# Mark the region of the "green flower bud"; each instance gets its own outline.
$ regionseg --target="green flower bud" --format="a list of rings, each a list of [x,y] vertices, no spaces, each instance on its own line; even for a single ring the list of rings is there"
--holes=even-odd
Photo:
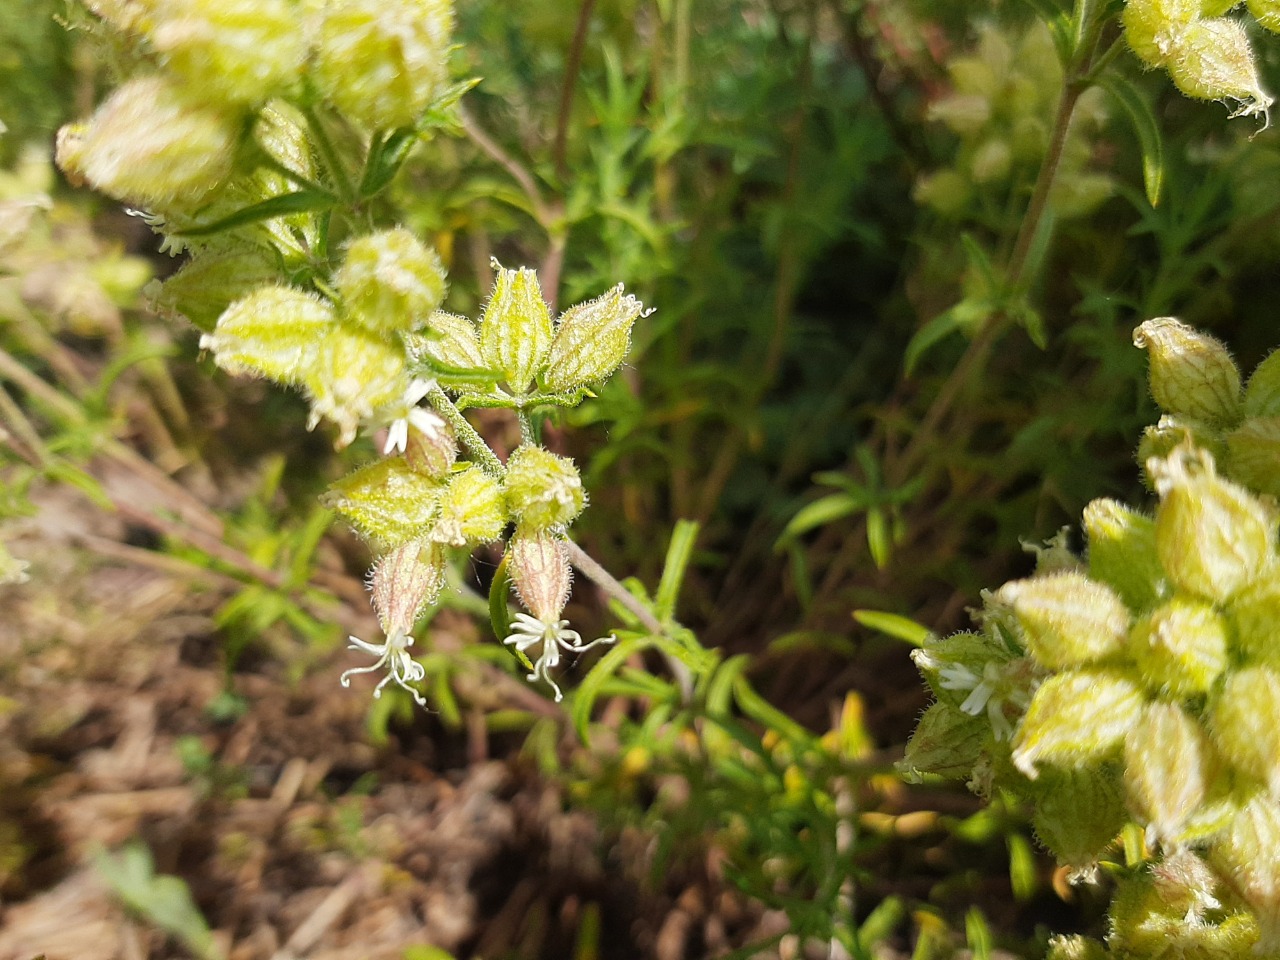
[[[1280,32],[1280,0],[1248,0],[1248,9],[1250,13],[1262,27],[1272,32]]]
[[[1026,776],[1034,780],[1038,774],[1037,763],[1047,763],[1070,769],[1078,769],[1101,762],[1118,753],[1128,729],[1137,721],[1145,700],[1140,687],[1130,675],[1111,669],[1070,670],[1048,678],[1036,691],[1014,737],[1012,759],[1015,766]]]
[[[1148,688],[1154,692],[1180,699],[1207,692],[1228,664],[1227,625],[1212,605],[1195,598],[1178,595],[1135,624],[1129,639],[1130,652]]]
[[[1161,417],[1157,424],[1146,428],[1139,442],[1136,459],[1144,468],[1143,479],[1149,488],[1155,490],[1155,482],[1145,468],[1153,459],[1164,460],[1181,447],[1190,446],[1209,452],[1216,460],[1226,455],[1226,446],[1221,441],[1220,432],[1201,423],[1166,415]]]
[[[1070,866],[1078,877],[1091,878],[1098,860],[1124,827],[1127,819],[1121,791],[1115,771],[1108,766],[1075,770],[1045,769],[1030,791],[1034,802],[1032,821],[1037,837],[1060,863]]]
[[[449,473],[458,456],[458,446],[452,426],[433,415],[434,419],[440,422],[429,432],[418,429],[411,421],[408,425],[405,453],[406,460],[414,470],[436,477],[442,477]]]
[[[1231,100],[1240,103],[1231,116],[1266,115],[1273,100],[1261,87],[1246,31],[1240,23],[1225,17],[1197,21],[1191,25],[1181,39],[1168,64],[1169,73],[1179,90],[1193,99],[1214,100]]]
[[[1203,17],[1221,17],[1239,5],[1242,0],[1201,0],[1200,7],[1200,12]]]
[[[501,484],[476,466],[468,466],[450,478],[440,500],[440,514],[429,534],[431,541],[456,546],[468,546],[495,540],[500,537],[508,521]]]
[[[468,384],[475,381],[455,375],[470,375],[487,370],[480,348],[479,334],[475,324],[469,318],[436,310],[430,317],[426,328],[420,332],[407,335],[405,341],[412,357],[416,362],[426,365],[443,386],[452,383]],[[494,381],[501,376],[500,371],[492,371]]]
[[[937,100],[928,107],[928,120],[942,122],[958,136],[970,137],[980,132],[990,120],[992,112],[991,101],[988,97],[976,94],[957,93]]]
[[[1119,884],[1111,908],[1112,931],[1108,939],[1113,956],[1139,958],[1196,958],[1200,960],[1236,960],[1249,955],[1249,948],[1257,936],[1257,929],[1247,916],[1230,915],[1220,923],[1190,922],[1184,912],[1178,911],[1165,902],[1161,891],[1148,875],[1123,879]]]
[[[374,130],[416,125],[427,108],[440,94],[447,82],[449,39],[454,20],[449,0],[336,0],[325,5],[315,57],[315,76],[325,94],[343,113]]]
[[[538,446],[524,445],[512,453],[508,460],[505,486],[508,503],[514,518],[529,532],[540,532],[565,527],[574,520],[585,506],[586,498],[578,472],[571,459],[558,456]]]
[[[931,637],[926,640],[924,646],[912,652],[912,659],[937,698],[958,709],[969,695],[967,691],[947,681],[947,671],[957,667],[974,676],[982,676],[987,664],[993,662],[1002,666],[1015,660],[1015,653],[988,634],[965,631],[945,637]]]
[[[358,237],[348,245],[343,263],[335,274],[334,279],[349,318],[373,332],[383,334],[410,331],[423,326],[444,297],[446,285],[444,268],[435,252],[428,248],[409,230],[396,228]]]
[[[373,605],[384,633],[390,636],[395,633],[410,634],[423,609],[436,600],[445,582],[446,556],[442,546],[414,540],[397,547],[379,559],[371,571],[370,584]]]
[[[1029,652],[1041,664],[1052,670],[1080,665],[1107,657],[1123,648],[1128,631],[1130,617],[1125,605],[1110,588],[1075,571],[1007,583],[997,594],[997,599],[1011,605]]]
[[[1051,937],[1046,960],[1111,960],[1105,945],[1098,941],[1080,935],[1060,936]]]
[[[970,174],[973,182],[979,184],[985,184],[1004,180],[1008,175],[1012,165],[1012,151],[1008,142],[1000,138],[991,138],[979,145],[970,158],[969,165]]]
[[[1219,766],[1213,746],[1199,724],[1174,703],[1150,703],[1145,706],[1139,719],[1126,735],[1124,751],[1125,768],[1123,777],[1129,807],[1146,827],[1147,843],[1169,848],[1185,840],[1183,829],[1187,821],[1207,797],[1209,784],[1219,775]]]
[[[437,515],[444,486],[436,480],[411,469],[403,458],[393,457],[374,462],[335,482],[321,499],[325,505],[339,512],[362,534],[388,551],[422,539]]]
[[[1125,38],[1133,51],[1147,66],[1158,67],[1166,66],[1187,30],[1200,17],[1199,4],[1196,0],[1126,0],[1122,16]]]
[[[1212,457],[1202,451],[1182,447],[1164,460],[1149,460],[1147,466],[1162,499],[1156,514],[1156,544],[1162,565],[1174,586],[1222,604],[1263,572],[1271,556],[1272,520],[1266,509],[1245,490],[1216,476]]]
[[[1275,956],[1280,949],[1280,804],[1275,797],[1259,792],[1234,817],[1225,831],[1214,840],[1209,851],[1209,861],[1226,879],[1234,891],[1254,912],[1258,927],[1258,936],[1252,952],[1259,957]]]
[[[572,574],[567,547],[563,538],[555,534],[541,533],[531,535],[518,531],[508,544],[509,569],[512,581],[522,603],[537,620],[547,623],[558,621],[570,594]]]
[[[1134,345],[1149,351],[1150,363],[1149,381],[1153,397],[1165,413],[1213,425],[1230,425],[1238,422],[1241,414],[1241,381],[1239,371],[1227,350],[1220,342],[1171,317],[1148,320],[1135,329],[1133,339]]]
[[[118,199],[164,206],[180,201],[191,207],[231,173],[240,131],[240,117],[208,105],[188,103],[162,76],[142,76],[124,83],[100,106],[79,138],[65,136],[59,156],[67,161],[73,174],[82,175],[91,185]]]
[[[1130,609],[1141,611],[1150,609],[1168,594],[1168,585],[1156,551],[1154,520],[1111,499],[1098,499],[1091,502],[1083,511],[1083,526],[1087,536],[1088,575],[1094,580],[1109,585]]]
[[[1250,666],[1229,674],[1210,705],[1209,720],[1211,735],[1222,756],[1239,771],[1267,784],[1274,794],[1280,795],[1280,671],[1267,666]]]
[[[1247,662],[1265,664],[1280,670],[1280,615],[1280,575],[1273,571],[1231,600],[1229,611],[1235,630],[1236,653]]]
[[[914,200],[920,205],[929,207],[944,216],[958,216],[968,205],[973,193],[972,186],[968,178],[958,171],[948,169],[924,176],[918,180],[913,193]]]
[[[1226,437],[1227,457],[1225,471],[1234,479],[1253,491],[1280,498],[1280,415],[1248,419]]]
[[[551,347],[553,330],[549,309],[542,296],[536,273],[531,269],[505,270],[494,260],[494,267],[498,271],[492,294],[481,320],[479,333],[481,353],[486,367],[501,371],[511,391],[522,394],[527,391],[534,377],[542,370]]]
[[[335,328],[335,317],[331,305],[316,296],[291,287],[265,286],[231,304],[218,319],[213,333],[201,337],[200,346],[213,352],[216,364],[231,373],[259,375],[287,384],[298,384],[317,361],[320,346]]]
[[[937,701],[929,707],[921,717],[907,745],[903,759],[896,764],[896,769],[906,782],[921,783],[928,774],[951,779],[967,779],[972,773],[991,735],[991,726],[983,719],[964,712],[947,702]]]
[[[1280,416],[1280,349],[1269,354],[1255,369],[1251,375],[1245,390],[1244,401],[1244,416],[1249,417],[1271,417]]]
[[[620,366],[629,349],[631,328],[638,317],[647,315],[641,303],[632,295],[623,296],[623,286],[620,284],[599,298],[572,306],[563,313],[556,327],[543,378],[544,387],[553,392],[566,392],[604,380]]]
[[[312,428],[324,417],[339,427],[338,448],[345,447],[354,440],[360,421],[371,416],[378,408],[398,402],[405,392],[405,357],[402,350],[363,330],[338,323],[318,346],[314,366],[303,372],[302,380],[311,401],[311,415],[308,427]]]
[[[306,55],[306,44],[294,5],[286,0],[168,0],[155,8],[160,19],[149,33],[153,47],[160,53],[165,67],[180,78],[187,88],[200,91],[202,98],[212,102],[223,100],[247,104],[260,103],[295,81],[300,72]]]
[[[260,247],[235,245],[224,249],[200,252],[169,278],[149,289],[151,310],[168,317],[183,316],[202,331],[212,332],[218,320],[232,303],[243,298],[255,289],[266,288],[279,278],[280,272],[275,256],[269,251]]]

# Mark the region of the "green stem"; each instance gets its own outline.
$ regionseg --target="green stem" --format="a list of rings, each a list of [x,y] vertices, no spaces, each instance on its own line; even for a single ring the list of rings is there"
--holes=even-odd
[[[505,474],[505,467],[480,435],[439,386],[433,386],[426,397],[436,410],[453,428],[456,435],[475,461],[485,472],[498,479],[502,479]]]
[[[295,171],[269,154],[263,151],[259,159],[259,166],[280,174],[288,179],[301,188],[332,197],[332,192],[327,188]]]

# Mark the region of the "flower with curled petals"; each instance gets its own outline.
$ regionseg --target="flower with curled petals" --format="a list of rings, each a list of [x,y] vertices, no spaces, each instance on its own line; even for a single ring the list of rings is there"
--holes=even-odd
[[[370,673],[386,668],[387,674],[377,685],[373,694],[375,699],[380,698],[384,685],[393,680],[402,688],[409,692],[420,706],[427,707],[427,703],[422,694],[408,684],[418,682],[425,678],[425,668],[412,658],[408,648],[413,645],[415,639],[399,630],[393,630],[382,645],[368,643],[354,636],[349,636],[349,649],[361,651],[378,657],[377,661],[368,666],[348,669],[340,677],[341,685],[348,688],[352,674]]]
[[[542,650],[526,679],[533,681],[542,678],[555,690],[555,702],[562,701],[562,691],[549,674],[549,670],[559,665],[561,648],[578,654],[597,645],[616,642],[616,636],[610,635],[584,644],[579,633],[569,628],[569,620],[542,621],[528,614],[521,613],[516,615],[511,625],[512,633],[503,640],[504,645],[511,645],[523,655],[533,647],[541,643]]]

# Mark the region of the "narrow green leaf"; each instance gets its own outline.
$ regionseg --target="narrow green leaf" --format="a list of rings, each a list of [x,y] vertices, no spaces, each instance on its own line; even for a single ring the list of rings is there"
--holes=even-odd
[[[794,743],[808,744],[815,739],[809,731],[772,705],[753,688],[745,676],[739,676],[733,685],[734,699],[744,714],[769,729],[775,730],[779,734]]]
[[[884,512],[880,508],[876,507],[868,510],[866,517],[866,532],[868,545],[873,561],[878,569],[884,569],[890,558],[892,550],[888,526]]]
[[[981,910],[974,906],[968,912],[965,922],[967,943],[975,960],[990,960],[993,942],[991,930]]]
[[[302,190],[291,193],[279,195],[249,206],[211,223],[190,225],[174,230],[174,235],[181,237],[196,237],[214,234],[271,218],[301,213],[329,210],[336,206],[338,199],[331,194],[310,190]]]
[[[1016,900],[1020,902],[1028,901],[1035,894],[1038,884],[1036,860],[1032,847],[1026,836],[1020,833],[1011,833],[1007,839],[1009,854],[1009,867],[1012,891]]]
[[[695,521],[679,520],[676,525],[667,552],[662,575],[655,597],[655,612],[659,619],[664,621],[673,617],[678,598],[697,537],[699,526]]]
[[[929,349],[959,329],[960,316],[954,308],[948,310],[929,321],[914,334],[905,349],[903,365],[905,376],[911,376],[917,363]]]
[[[1051,0],[1023,0],[1049,28],[1061,63],[1068,64],[1073,54],[1073,44],[1072,40],[1074,31],[1072,20]]]
[[[1146,100],[1131,82],[1113,72],[1105,72],[1097,82],[1117,101],[1127,114],[1139,140],[1142,156],[1144,188],[1148,202],[1154,207],[1158,206],[1164,177],[1163,140],[1155,116]]]
[[[649,636],[636,634],[624,635],[620,631],[618,641],[589,671],[572,695],[572,720],[575,730],[584,743],[588,740],[591,713],[596,700],[631,656],[651,645]]]
[[[930,630],[922,625],[904,616],[883,611],[867,610],[855,610],[852,615],[859,624],[905,642],[913,646],[920,647],[931,634]]]
[[[866,501],[855,498],[846,493],[842,492],[823,497],[802,507],[792,518],[785,528],[777,543],[778,548],[783,547],[794,539],[811,530],[846,516],[865,506]]]
[[[364,174],[358,189],[359,196],[366,199],[374,196],[387,186],[394,178],[418,140],[419,134],[415,128],[406,126],[394,130],[383,140],[376,141],[371,147]]]

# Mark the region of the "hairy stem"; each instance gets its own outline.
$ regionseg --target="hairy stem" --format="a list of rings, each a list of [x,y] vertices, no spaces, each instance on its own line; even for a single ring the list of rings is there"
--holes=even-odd
[[[480,467],[493,477],[500,479],[505,475],[505,467],[481,436],[439,386],[433,386],[426,396],[433,407],[453,428],[457,437]]]

